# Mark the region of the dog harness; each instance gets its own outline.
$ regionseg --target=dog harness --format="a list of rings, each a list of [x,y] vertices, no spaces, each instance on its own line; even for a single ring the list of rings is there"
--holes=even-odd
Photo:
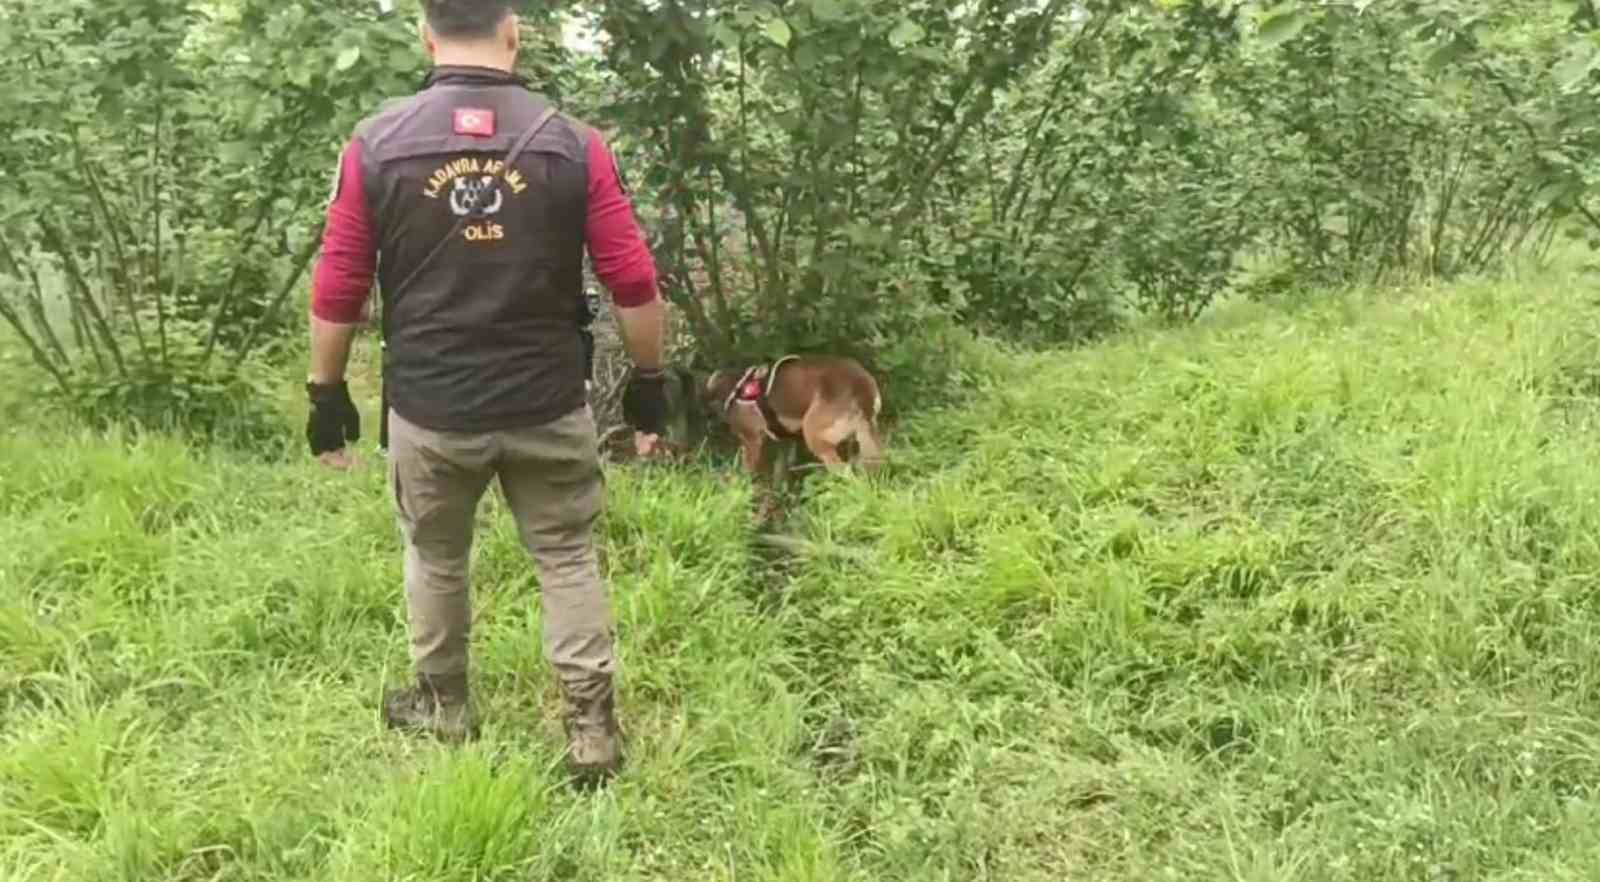
[[[757,365],[746,369],[724,403],[724,412],[730,411],[735,405],[753,406],[758,408],[763,418],[765,431],[770,439],[779,440],[797,437],[795,433],[784,427],[771,407],[768,399],[779,370],[785,364],[799,356],[787,355],[768,365]]]

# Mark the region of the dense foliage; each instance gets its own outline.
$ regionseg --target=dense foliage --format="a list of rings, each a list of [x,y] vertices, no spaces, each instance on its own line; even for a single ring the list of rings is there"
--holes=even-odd
[[[1569,230],[1600,233],[1594,196],[1600,23],[1589,0],[1510,5],[1460,1],[1260,4],[1223,0],[910,0],[617,0],[607,3],[529,4],[524,74],[614,140],[662,270],[665,291],[686,318],[704,362],[820,346],[857,353],[891,375],[928,374],[913,350],[893,345],[958,322],[1013,339],[1067,341],[1107,331],[1131,311],[1191,319],[1225,290],[1486,271]],[[24,340],[44,380],[89,416],[179,419],[203,427],[255,399],[252,368],[293,339],[331,170],[348,127],[383,98],[413,89],[427,65],[416,39],[414,2],[385,13],[376,2],[268,3],[261,0],[68,0],[12,6],[0,24],[0,283],[0,318]],[[593,52],[562,39],[578,27],[595,37]],[[1247,281],[1245,262],[1270,267]]]

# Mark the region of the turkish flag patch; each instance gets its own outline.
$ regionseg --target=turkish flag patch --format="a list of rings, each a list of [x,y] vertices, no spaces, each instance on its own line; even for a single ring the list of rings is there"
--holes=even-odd
[[[453,125],[454,134],[484,137],[492,137],[495,133],[495,115],[492,110],[475,108],[458,108],[454,110]]]

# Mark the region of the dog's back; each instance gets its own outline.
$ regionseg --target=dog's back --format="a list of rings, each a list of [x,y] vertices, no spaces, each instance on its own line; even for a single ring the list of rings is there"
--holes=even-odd
[[[856,360],[846,356],[804,355],[786,363],[775,381],[770,396],[773,406],[781,413],[803,414],[813,404],[820,402],[833,409],[856,409],[865,420],[875,424],[881,408],[881,396],[876,379]]]
[[[812,423],[814,433],[831,447],[853,437],[859,446],[864,466],[874,468],[883,462],[883,446],[878,431],[878,420],[882,407],[881,391],[875,378],[856,360],[847,356],[805,355],[785,363],[774,384],[769,399],[774,409],[787,422]]]

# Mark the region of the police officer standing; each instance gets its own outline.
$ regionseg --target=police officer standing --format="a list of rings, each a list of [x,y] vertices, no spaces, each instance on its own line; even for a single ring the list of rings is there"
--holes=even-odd
[[[633,371],[624,396],[624,415],[645,450],[664,432],[663,313],[653,262],[608,148],[598,131],[566,115],[511,73],[519,49],[517,20],[506,0],[423,0],[422,40],[434,64],[418,93],[388,102],[357,126],[340,159],[312,291],[308,439],[312,454],[338,466],[361,430],[344,378],[349,352],[375,279],[382,305],[389,480],[404,542],[404,582],[416,685],[386,692],[381,716],[391,727],[457,741],[477,736],[478,723],[469,700],[469,561],[476,507],[492,479],[498,483],[540,577],[544,652],[562,688],[568,765],[582,783],[614,775],[623,758],[614,708],[613,612],[597,563],[593,532],[604,502],[596,426],[587,399],[582,299],[585,252],[609,293]]]

